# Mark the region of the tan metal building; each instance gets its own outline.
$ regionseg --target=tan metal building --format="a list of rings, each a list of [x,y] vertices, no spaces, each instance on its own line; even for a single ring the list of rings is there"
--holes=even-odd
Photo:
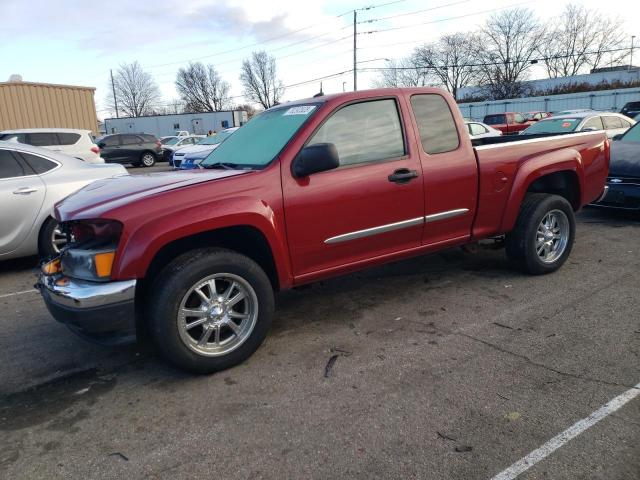
[[[0,83],[0,131],[9,129],[30,128],[71,128],[92,130],[94,134],[98,133],[97,117],[94,99],[95,88],[75,86],[25,82],[19,81]]]

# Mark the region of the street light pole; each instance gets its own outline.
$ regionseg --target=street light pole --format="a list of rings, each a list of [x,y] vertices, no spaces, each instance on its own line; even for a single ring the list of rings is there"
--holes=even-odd
[[[631,38],[631,47],[630,62],[629,69],[630,71],[633,67],[633,57],[634,45],[634,41],[636,37],[634,34]]]
[[[116,118],[119,118],[119,114],[118,109],[117,99],[114,82],[112,70],[110,70],[111,82],[115,108]]]

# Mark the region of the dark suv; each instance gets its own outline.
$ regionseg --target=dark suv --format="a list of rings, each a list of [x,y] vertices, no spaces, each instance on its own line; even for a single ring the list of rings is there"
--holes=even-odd
[[[631,118],[633,118],[639,114],[640,114],[640,101],[635,101],[637,102],[629,102],[625,104],[625,105],[620,112],[622,114],[627,116]]]
[[[112,134],[100,137],[95,142],[100,149],[100,153],[105,162],[110,163],[130,164],[137,166],[152,167],[162,156],[161,144],[155,136],[147,134]]]

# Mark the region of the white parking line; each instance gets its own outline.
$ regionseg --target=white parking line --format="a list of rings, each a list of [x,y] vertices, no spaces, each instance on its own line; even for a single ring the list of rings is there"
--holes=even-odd
[[[629,390],[616,397],[587,417],[579,421],[526,456],[492,478],[492,480],[512,480],[580,434],[606,417],[620,408],[640,394],[640,383]]]
[[[36,292],[39,290],[33,289],[29,290],[27,290],[13,293],[5,294],[0,295],[0,299],[23,294]]]

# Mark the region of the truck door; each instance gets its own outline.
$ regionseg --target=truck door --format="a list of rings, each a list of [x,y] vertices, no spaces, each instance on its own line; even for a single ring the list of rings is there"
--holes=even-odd
[[[478,186],[478,172],[476,158],[467,133],[463,131],[458,132],[457,125],[464,126],[463,120],[458,110],[454,112],[443,96],[436,93],[410,95],[409,101],[412,108],[416,131],[419,137],[419,155],[421,159],[424,178],[425,204],[425,226],[422,243],[426,245],[452,241],[460,241],[470,237],[473,220],[476,209]]]
[[[294,178],[288,168],[282,170],[285,215],[290,253],[295,276],[318,272],[399,251],[419,247],[424,221],[422,174],[419,155],[409,145],[405,128],[401,120],[399,98],[393,97],[368,99],[339,107],[329,115],[310,137],[306,144],[331,143],[337,147],[340,165],[337,169],[314,174],[304,178]]]

